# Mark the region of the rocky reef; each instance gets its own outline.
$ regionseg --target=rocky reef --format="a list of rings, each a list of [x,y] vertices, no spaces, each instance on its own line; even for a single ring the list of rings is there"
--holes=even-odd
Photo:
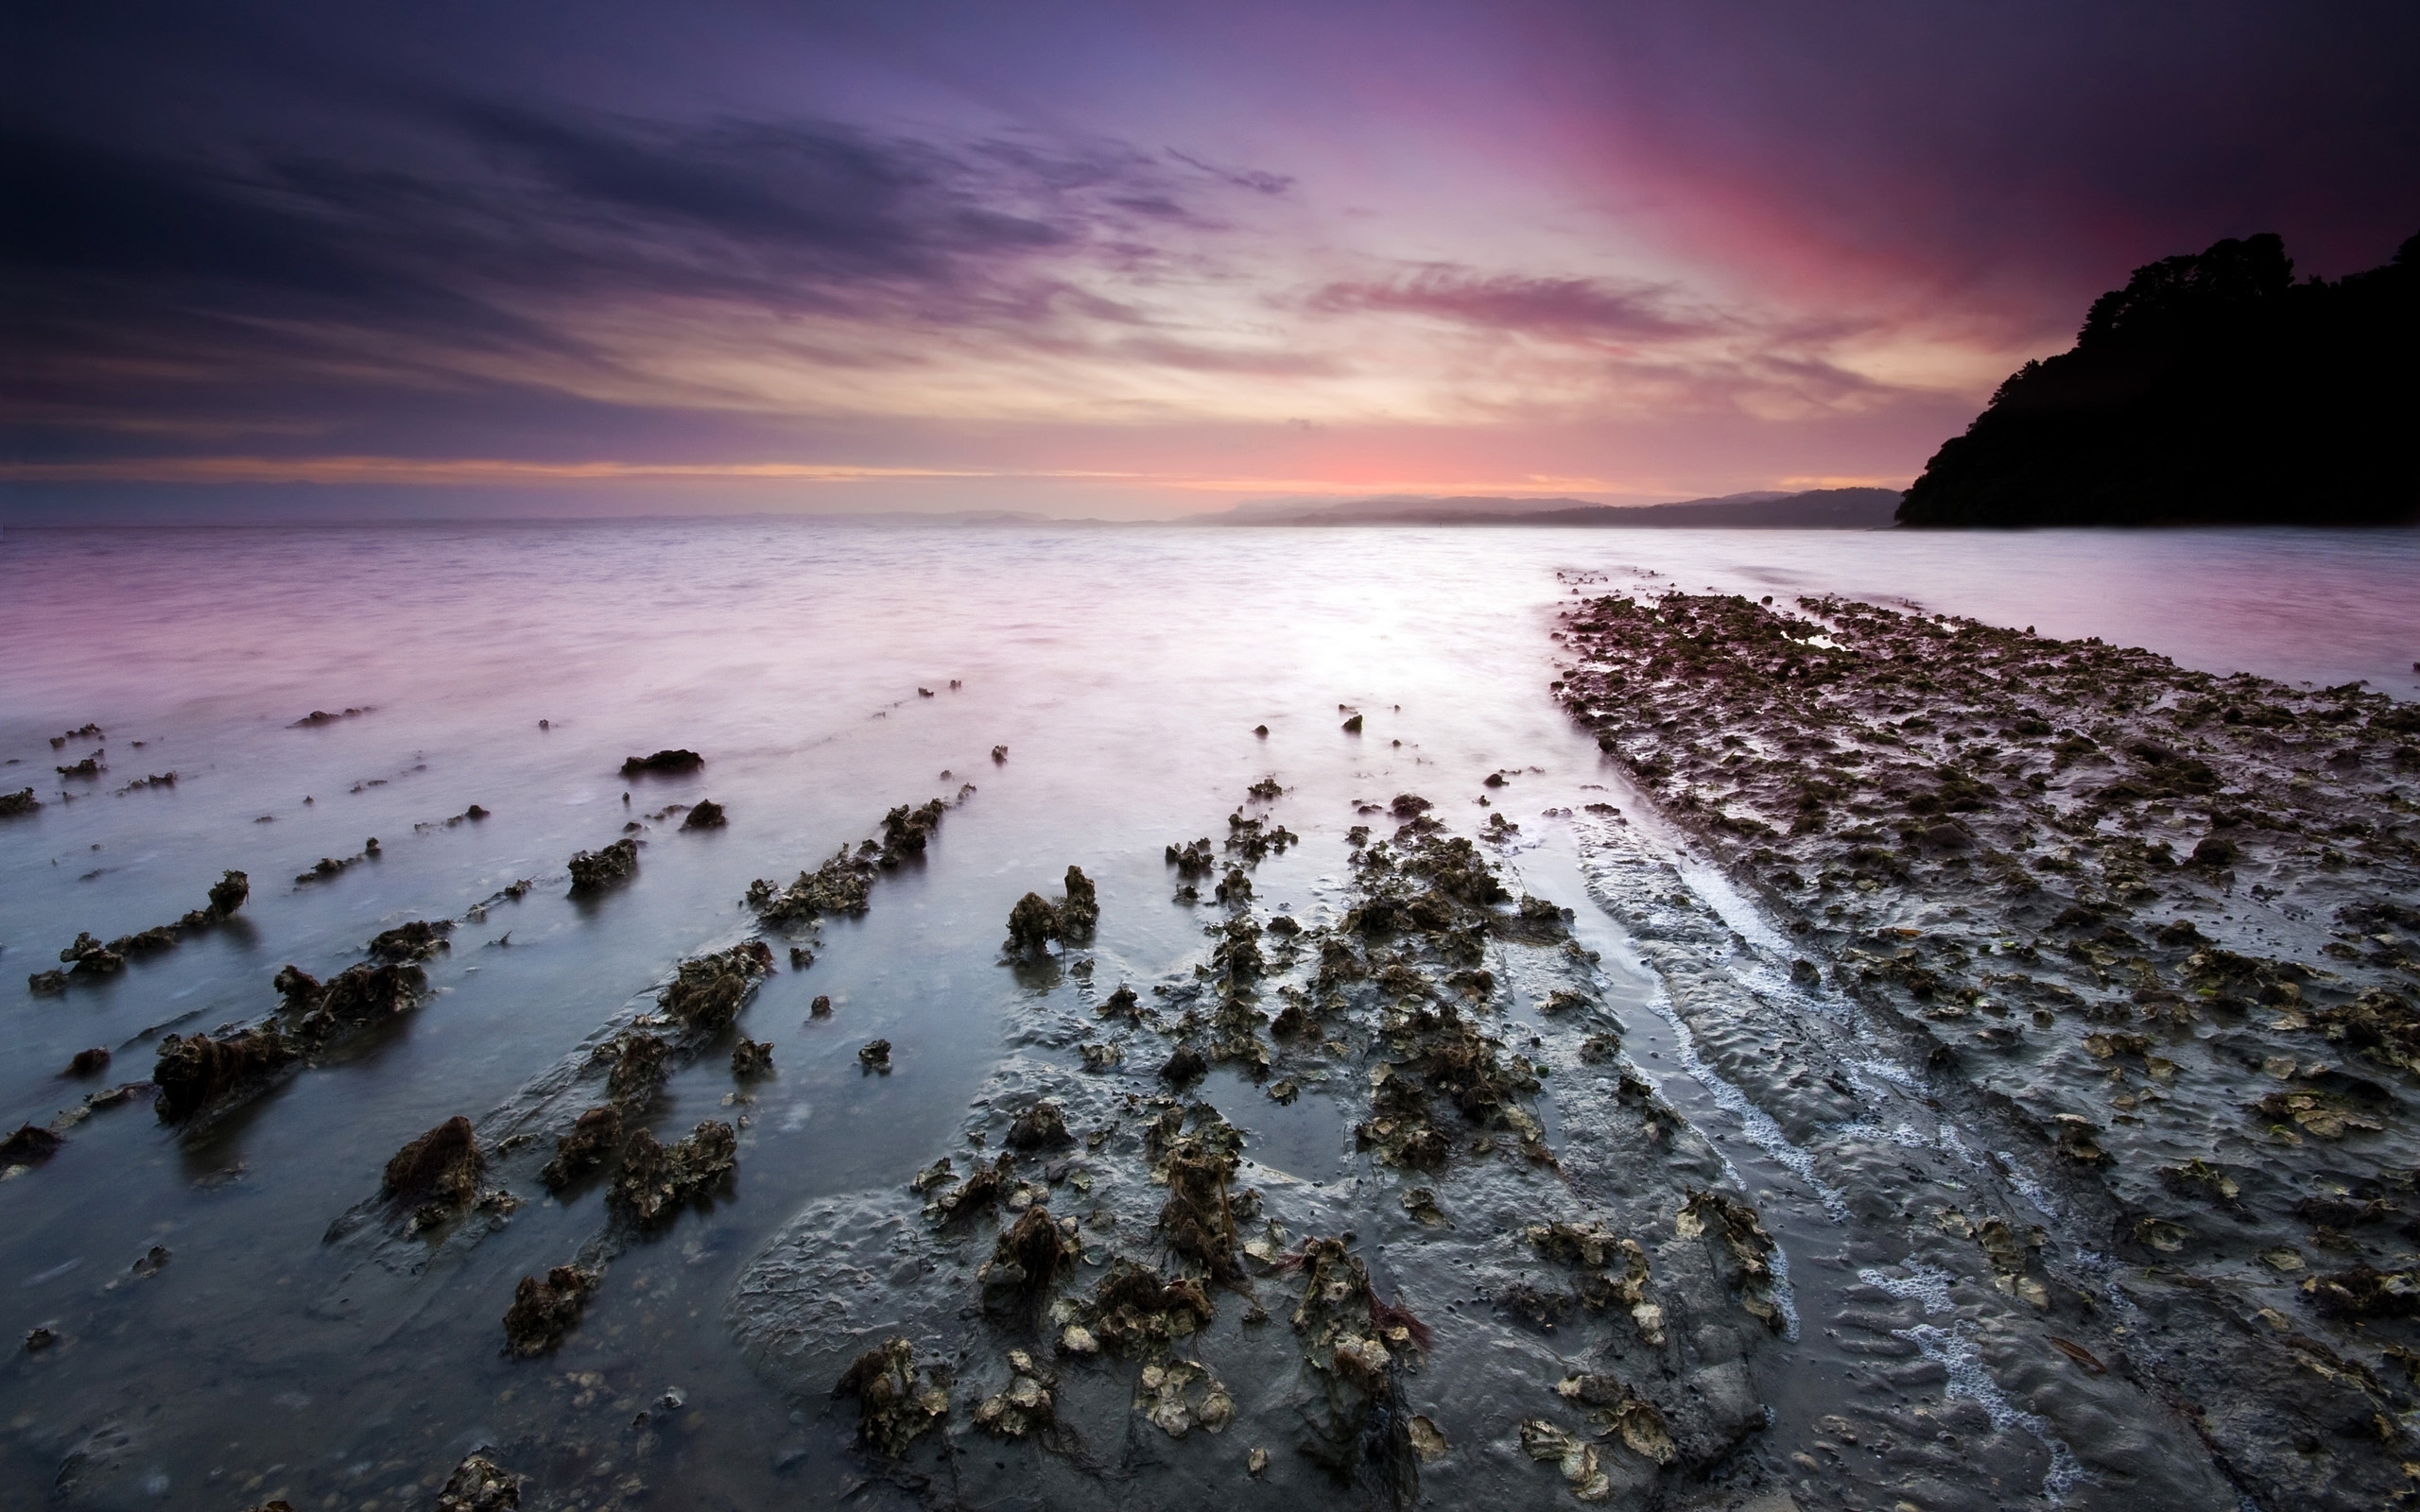
[[[1140,992],[1091,988],[1092,957],[1067,946],[1073,992],[1035,991],[1000,1066],[950,1143],[1000,1149],[961,1174],[946,1155],[885,1189],[814,1205],[768,1246],[735,1289],[730,1316],[746,1350],[773,1379],[852,1433],[871,1473],[933,1504],[990,1504],[1010,1497],[1064,1507],[1204,1504],[1257,1486],[1322,1504],[1580,1501],[1646,1504],[1724,1460],[1763,1420],[1747,1365],[1786,1323],[1788,1282],[1745,1195],[1726,1188],[1722,1161],[1627,1066],[1593,957],[1568,936],[1564,911],[1507,887],[1491,859],[1414,807],[1393,837],[1356,848],[1351,908],[1322,922],[1254,914],[1248,888],[1232,887],[1190,970]],[[1331,1129],[1344,1174],[1320,1180],[1254,1160],[1258,1125]],[[1275,849],[1273,826],[1235,846],[1236,880]],[[1217,1103],[1183,1090],[1221,1065],[1241,1074]]]
[[[176,921],[102,942],[88,932],[80,932],[76,940],[58,954],[64,967],[30,974],[27,987],[36,996],[64,992],[71,983],[109,976],[124,969],[128,958],[174,948],[187,934],[209,929],[224,922],[241,908],[250,896],[249,879],[243,871],[229,870],[209,888],[205,904],[183,915]]]
[[[1866,1271],[1876,1304],[1924,1303],[1895,1335],[1955,1365],[1962,1336],[1996,1339],[1995,1373],[2023,1372],[2083,1459],[2076,1471],[2160,1505],[2241,1493],[2265,1505],[2366,1508],[2404,1498],[2420,1308],[2402,1302],[2420,1276],[2414,1057],[2420,1051],[2420,858],[2408,787],[2420,771],[2420,710],[2354,685],[2318,690],[2186,670],[2153,654],[1828,597],[1794,603],[1676,594],[1595,596],[1569,610],[1563,631],[1571,659],[1556,690],[1653,807],[1783,923],[1768,947],[1665,900],[1676,878],[1646,860],[1629,820],[1603,804],[1599,896],[1637,926],[1712,1065],[1744,1091],[1822,1182],[1825,1169],[1868,1173],[1834,1188],[1841,1209],[1898,1236],[1910,1259]],[[1846,1001],[1905,1041],[1924,1081],[1893,1089],[1860,1068],[1852,1037],[1799,1007],[1754,1023],[1725,1005],[1763,959],[1789,976],[1763,998]],[[1880,1108],[1918,1102],[1995,1142],[1988,1156],[1930,1137],[1884,1158]],[[2210,1471],[2177,1457],[2182,1433],[2108,1436],[2112,1411],[2152,1424],[2171,1409],[2234,1490],[2184,1490]],[[1913,1183],[1891,1168],[1920,1158],[1943,1177]],[[1955,1310],[1957,1334],[1924,1319]]]

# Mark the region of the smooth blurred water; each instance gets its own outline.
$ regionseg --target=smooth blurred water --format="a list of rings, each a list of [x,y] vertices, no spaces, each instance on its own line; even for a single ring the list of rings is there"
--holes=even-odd
[[[1199,916],[1170,901],[1162,846],[1220,830],[1250,782],[1273,772],[1290,791],[1275,811],[1307,844],[1263,870],[1261,896],[1312,911],[1337,888],[1355,802],[1417,788],[1467,828],[1486,772],[1528,768],[1503,799],[1552,871],[1564,844],[1544,810],[1583,801],[1599,758],[1547,696],[1564,573],[1781,596],[1829,591],[2155,648],[2191,665],[2413,693],[2420,643],[2420,533],[2234,532],[1966,536],[1774,532],[862,528],[780,520],[629,524],[7,533],[0,554],[0,790],[32,784],[46,806],[0,827],[0,1120],[43,1122],[88,1089],[59,1074],[78,1049],[114,1048],[111,1082],[147,1074],[155,1034],[256,1018],[285,962],[325,975],[393,921],[454,916],[516,877],[543,879],[431,966],[440,996],[393,1033],[302,1075],[200,1139],[181,1141],[140,1106],[95,1116],[51,1162],[0,1187],[0,1331],[52,1325],[66,1343],[0,1366],[0,1502],[60,1490],[76,1505],[235,1507],[288,1487],[298,1505],[411,1505],[471,1444],[569,1424],[586,1436],[555,1476],[643,1475],[635,1504],[828,1497],[795,1469],[831,1461],[729,1356],[719,1309],[729,1280],[771,1232],[814,1196],[905,1179],[981,1085],[1002,1024],[1034,990],[995,959],[1009,904],[1078,863],[1101,885],[1103,972],[1146,982],[1201,949]],[[493,1108],[687,954],[734,937],[750,878],[790,875],[871,832],[887,807],[950,792],[975,782],[924,866],[883,882],[863,922],[828,924],[820,961],[769,982],[742,1026],[774,1044],[779,1075],[750,1107],[736,1194],[623,1259],[565,1353],[541,1365],[499,1360],[497,1321],[517,1276],[562,1260],[597,1224],[596,1200],[530,1203],[465,1263],[398,1280],[320,1241],[401,1143],[448,1116]],[[229,867],[254,879],[241,922],[58,998],[32,998],[23,984],[83,928],[105,938],[177,918]],[[566,900],[562,861],[673,799],[723,801],[731,827],[705,834],[652,824],[637,881],[597,901]],[[659,1461],[611,1466],[629,1405],[677,1383],[691,1400]],[[659,1128],[731,1115],[728,1073],[710,1059],[675,1080]],[[669,745],[707,754],[701,778],[625,783],[620,760]],[[1341,1131],[1271,1125],[1262,1155],[1314,1165]],[[308,887],[295,874],[373,835],[382,856]],[[876,1034],[897,1046],[891,1077],[858,1076],[854,1049]],[[96,782],[50,775],[99,746],[111,770]],[[319,729],[289,728],[300,715],[354,705],[372,712]],[[47,738],[91,720],[107,737],[53,751]],[[127,1267],[155,1242],[174,1260],[147,1280]],[[117,794],[131,778],[173,770],[176,786]],[[805,1022],[815,993],[836,998],[833,1021]],[[473,802],[493,816],[447,828]]]

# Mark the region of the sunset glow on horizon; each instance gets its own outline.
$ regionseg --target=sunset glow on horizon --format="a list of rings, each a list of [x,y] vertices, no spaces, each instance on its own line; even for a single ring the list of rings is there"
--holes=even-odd
[[[2085,302],[2147,260],[2254,230],[2282,230],[2309,272],[2370,266],[2408,232],[2419,176],[2404,107],[2411,58],[2342,17],[2278,29],[2266,7],[2204,9],[2185,49],[2154,15],[2042,6],[1912,18],[1885,9],[1521,5],[1128,10],[1105,7],[716,8],[714,23],[633,8],[190,13],[172,7],[25,21],[7,158],[10,345],[0,508],[54,521],[206,485],[313,484],[337,517],[356,485],[426,490],[430,512],[509,511],[537,490],[558,507],[623,511],[634,488],[683,509],[1012,507],[1110,517],[1167,516],[1270,494],[1530,492],[1623,503],[1844,482],[1902,486],[2021,361],[2066,348]]]

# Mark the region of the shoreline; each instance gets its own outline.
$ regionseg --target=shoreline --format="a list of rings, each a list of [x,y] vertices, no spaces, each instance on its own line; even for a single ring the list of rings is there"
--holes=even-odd
[[[1910,1188],[1906,1211],[1876,1219],[1953,1263],[1983,1283],[1961,1300],[1961,1321],[2083,1343],[2075,1371],[2129,1378],[2177,1412],[2238,1487],[2284,1505],[2374,1505],[2401,1484],[2400,1417],[2413,1408],[2404,1359],[2416,1338],[2402,1291],[2420,1263],[2405,1223],[2419,1149],[2404,1118],[2420,1023],[2412,1009],[2420,873],[2404,787],[2420,776],[2420,710],[2351,687],[2306,692],[2247,675],[2219,679],[2149,654],[1824,598],[1779,610],[1740,597],[1592,598],[1567,611],[1558,633],[1576,658],[1555,691],[1650,799],[1794,933],[1802,983],[1828,986],[1928,1050],[1927,1093],[2012,1136],[2049,1177],[2041,1196],[1986,1215],[1969,1200]],[[1854,1115],[1821,1081],[1797,1086],[1753,1055],[1710,1057],[1783,1124],[1819,1132]]]

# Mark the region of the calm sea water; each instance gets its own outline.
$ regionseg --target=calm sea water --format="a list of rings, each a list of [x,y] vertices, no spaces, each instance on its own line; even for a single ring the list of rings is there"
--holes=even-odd
[[[1580,902],[1568,839],[1542,811],[1582,801],[1604,777],[1596,750],[1553,707],[1551,617],[1575,575],[1782,597],[1826,591],[2156,648],[2190,665],[2415,694],[2420,623],[2420,534],[2224,532],[1962,536],[1760,532],[859,528],[756,522],[302,530],[9,532],[0,558],[0,790],[32,785],[46,806],[0,827],[0,1120],[44,1122],[89,1088],[59,1074],[78,1050],[114,1049],[112,1081],[147,1075],[156,1035],[257,1018],[285,963],[326,975],[394,921],[451,916],[520,877],[542,885],[462,931],[430,973],[441,994],[395,1033],[295,1080],[199,1140],[178,1140],[139,1105],[88,1120],[54,1160],[0,1187],[0,1332],[52,1326],[64,1343],[0,1364],[0,1502],[58,1493],[74,1505],[233,1508],[283,1490],[300,1506],[417,1505],[467,1447],[560,1432],[585,1446],[549,1472],[628,1482],[629,1505],[756,1505],[830,1496],[839,1461],[732,1358],[720,1312],[731,1279],[777,1227],[816,1196],[904,1180],[978,1090],[1023,988],[995,961],[1009,904],[1079,864],[1101,885],[1104,969],[1145,982],[1201,950],[1200,917],[1170,901],[1162,846],[1216,832],[1249,782],[1272,773],[1290,790],[1276,813],[1308,843],[1263,871],[1261,895],[1308,909],[1340,887],[1354,802],[1412,789],[1468,804],[1486,772],[1513,766],[1532,890]],[[928,863],[883,882],[865,920],[827,925],[821,960],[769,983],[742,1023],[774,1045],[779,1074],[750,1106],[735,1194],[625,1257],[564,1354],[534,1366],[497,1357],[514,1278],[562,1260],[598,1225],[596,1202],[533,1202],[464,1261],[397,1278],[320,1239],[400,1144],[451,1114],[486,1112],[695,951],[735,936],[749,879],[789,875],[872,831],[883,811],[970,782],[980,790],[949,816]],[[82,929],[108,937],[175,919],[230,867],[254,879],[243,921],[61,997],[33,998],[23,984]],[[650,824],[639,879],[599,901],[566,900],[562,862],[675,799],[724,802],[731,827],[703,834]],[[675,1079],[659,1127],[732,1115],[728,1072],[709,1061]],[[687,1396],[674,1432],[642,1463],[612,1428],[673,1384]],[[1268,1131],[1261,1158],[1316,1173],[1340,1158],[1340,1130],[1286,1126]],[[619,761],[669,745],[707,754],[701,778],[626,784]],[[380,857],[310,887],[291,878],[376,835]],[[894,1042],[895,1075],[859,1077],[855,1047],[877,1034]],[[51,768],[102,748],[108,774],[61,782]],[[289,728],[313,709],[368,711],[320,729]],[[155,1277],[129,1269],[154,1244],[172,1254]],[[833,1020],[806,1022],[813,994],[834,996]],[[118,789],[173,769],[173,788]],[[92,721],[104,738],[47,743]],[[493,816],[446,827],[473,802]]]

